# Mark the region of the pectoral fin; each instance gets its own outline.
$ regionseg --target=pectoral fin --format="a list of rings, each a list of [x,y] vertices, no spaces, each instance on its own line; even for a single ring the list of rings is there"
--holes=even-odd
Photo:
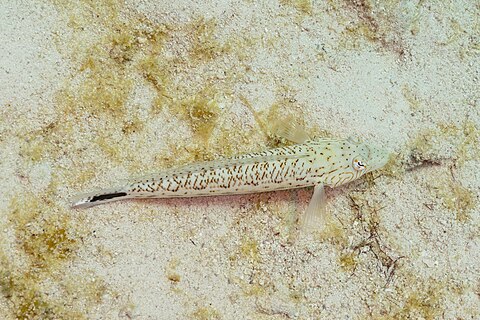
[[[358,138],[359,137],[349,136],[347,140],[351,143],[353,144],[357,144],[357,145],[361,143],[362,141]]]
[[[297,122],[291,119],[286,119],[284,120],[280,120],[274,124],[273,129],[274,133],[278,136],[299,144],[311,139],[302,126]]]
[[[306,232],[314,231],[318,231],[322,229],[325,225],[326,221],[326,196],[323,184],[315,186],[313,195],[305,213],[302,225],[302,231],[308,231]]]

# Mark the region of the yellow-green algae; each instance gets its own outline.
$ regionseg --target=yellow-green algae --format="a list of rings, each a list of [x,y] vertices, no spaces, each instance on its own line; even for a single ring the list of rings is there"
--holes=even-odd
[[[255,240],[250,238],[244,237],[240,246],[240,251],[242,255],[242,257],[250,261],[258,263],[260,260],[258,244],[259,243]]]
[[[475,40],[475,37],[471,37],[468,39],[468,43],[469,44],[460,46],[459,52],[459,56],[462,61],[464,61],[468,59],[476,58],[480,53],[480,45],[479,41]],[[473,34],[480,34],[480,22],[477,20],[475,23],[474,27],[472,28]]]
[[[425,130],[417,135],[409,145],[411,151],[410,155],[415,162],[440,162],[443,160],[449,160],[453,161],[458,165],[462,165],[467,161],[476,159],[480,159],[480,151],[476,146],[480,138],[480,131],[477,125],[471,121],[465,121],[461,124],[449,123],[440,123],[434,128]]]
[[[69,8],[77,15],[71,18],[80,30],[89,30],[94,25],[101,31],[89,41],[89,46],[70,45],[71,51],[67,53],[79,64],[77,75],[67,82],[58,99],[59,111],[66,114],[71,118],[80,120],[86,114],[94,120],[96,136],[95,142],[110,160],[117,164],[128,164],[127,169],[131,172],[139,172],[144,165],[141,159],[136,159],[134,143],[121,139],[122,135],[141,133],[145,126],[145,119],[129,114],[133,108],[129,106],[135,88],[147,87],[154,91],[155,96],[150,106],[150,116],[155,117],[163,110],[167,110],[173,116],[190,127],[194,136],[193,143],[179,139],[173,143],[171,147],[177,147],[175,153],[192,153],[189,159],[202,160],[214,158],[224,146],[230,150],[232,142],[224,139],[216,139],[220,144],[213,144],[215,150],[209,151],[214,130],[226,131],[217,126],[222,115],[219,105],[218,96],[229,96],[236,79],[230,75],[225,80],[212,77],[193,82],[189,79],[196,74],[205,75],[199,67],[206,64],[216,64],[216,59],[226,54],[240,56],[247,50],[244,39],[231,38],[224,42],[219,39],[215,20],[198,17],[190,23],[182,24],[171,24],[155,23],[140,14],[122,15],[125,7],[122,1],[110,1],[104,4],[95,4],[89,1],[78,1],[78,6],[72,7],[71,3],[57,0],[53,2],[63,9]],[[180,54],[171,54],[172,45],[184,49]],[[155,162],[159,168],[178,157],[170,157],[167,163]],[[99,16],[93,20],[87,13],[93,11]],[[176,43],[180,37],[182,42]]]
[[[430,277],[420,277],[416,270],[401,270],[397,276],[398,280],[393,286],[393,290],[385,294],[384,298],[389,301],[374,312],[374,319],[409,319],[413,318],[432,319],[437,319],[444,315],[447,308],[446,302],[454,299],[458,299],[460,295],[464,294],[466,289],[473,286],[460,283],[451,276],[448,275],[441,279],[437,279]],[[478,311],[472,309],[472,315],[474,318]]]
[[[216,64],[216,59],[226,54],[231,54],[242,60],[248,57],[248,49],[256,40],[238,37],[222,42],[217,36],[216,22],[199,17],[189,24],[169,24],[155,23],[140,14],[125,14],[123,1],[111,1],[100,3],[89,1],[70,2],[55,0],[57,7],[69,17],[74,34],[70,43],[59,42],[59,48],[77,67],[57,96],[57,120],[53,131],[61,132],[65,142],[80,137],[88,141],[87,146],[100,149],[107,158],[101,161],[106,168],[110,167],[107,161],[124,166],[129,172],[138,172],[147,167],[149,171],[190,162],[212,159],[222,155],[231,155],[253,150],[251,140],[256,140],[254,147],[264,149],[267,138],[251,139],[258,136],[258,130],[243,132],[232,126],[225,126],[219,99],[230,99],[235,83],[243,76],[232,73],[221,79],[204,74],[202,66]],[[147,117],[167,116],[172,117],[191,128],[192,139],[170,139],[164,149],[155,154],[155,163],[142,163],[143,158],[136,153],[136,145],[144,143]],[[75,162],[86,162],[87,157],[68,146],[66,154],[53,147],[49,136],[32,133],[39,140],[35,143],[47,157],[78,157]],[[98,165],[91,164],[86,171],[68,170],[62,172],[72,185],[85,182],[99,171]],[[140,107],[133,102],[132,96],[138,88],[146,88],[155,95],[147,107],[147,116],[135,110]],[[241,250],[255,262],[259,259],[255,244],[247,241]],[[174,284],[179,282],[181,278],[173,267],[166,270],[166,276]],[[197,318],[216,317],[216,313],[201,308],[192,315]],[[31,153],[34,158],[40,160],[38,151],[34,149]],[[172,54],[171,49],[179,47],[179,54]],[[194,75],[202,75],[201,81],[195,80]],[[182,43],[177,43],[178,38],[182,38]],[[281,109],[272,106],[273,111]]]
[[[445,123],[440,123],[435,128],[426,130],[421,132],[410,141],[404,151],[404,155],[397,158],[394,166],[388,168],[396,168],[396,172],[403,172],[397,168],[403,167],[409,170],[418,166],[425,165],[443,165],[452,167],[459,166],[463,166],[467,161],[480,159],[480,151],[477,146],[480,136],[480,131],[477,125],[471,121],[465,121],[461,124]],[[453,177],[451,171],[445,171],[444,176],[438,179],[433,179],[430,187],[434,194],[442,200],[442,204],[448,209],[455,212],[458,220],[463,221],[468,219],[469,212],[475,208],[477,204],[476,198],[474,192],[465,187]]]
[[[370,43],[381,49],[389,51],[395,54],[399,57],[403,57],[406,51],[403,41],[403,35],[399,32],[404,29],[403,25],[403,20],[407,19],[413,22],[415,15],[412,16],[402,8],[402,3],[396,0],[380,1],[363,0],[353,1],[335,1],[329,0],[328,4],[332,11],[337,13],[336,19],[340,24],[343,29],[339,41],[339,49],[358,50],[362,48],[365,40]],[[418,12],[420,4],[416,7],[415,12]],[[399,12],[405,13],[399,16]]]
[[[198,18],[188,26],[188,29],[194,31],[191,33],[192,37],[192,41],[189,55],[193,61],[209,61],[223,54],[229,53],[231,49],[230,43],[221,44],[215,37],[216,31],[216,23],[215,19],[211,19],[207,20],[202,17]]]
[[[409,105],[412,112],[416,112],[417,111],[421,108],[422,104],[422,103],[412,90],[408,85],[404,85],[403,87],[402,85],[402,94],[407,101]]]
[[[58,120],[54,120],[47,124],[42,128],[26,132],[22,131],[14,133],[22,139],[20,147],[20,156],[33,162],[39,162],[51,158],[58,158],[65,150],[68,142],[65,138],[72,134],[72,124],[67,121],[63,122]],[[28,118],[21,118],[22,123],[28,123]]]
[[[214,308],[210,306],[202,306],[204,307],[200,307],[194,311],[191,315],[192,318],[198,320],[218,320],[222,319],[221,314]]]
[[[359,251],[369,253],[378,263],[382,268],[380,280],[384,279],[380,286],[377,275],[371,279],[377,279],[375,287],[383,286],[382,289],[376,289],[368,292],[368,308],[370,312],[368,318],[379,319],[401,319],[412,318],[435,319],[444,312],[444,303],[447,293],[451,291],[447,284],[430,278],[423,278],[401,264],[408,259],[395,252],[393,243],[389,243],[388,236],[382,226],[381,216],[382,200],[368,188],[364,189],[360,188],[350,194],[352,212],[357,224],[353,226],[349,233],[362,240],[350,247],[345,247],[339,258],[340,267],[346,272],[353,273],[360,269],[369,273],[378,273],[379,269],[367,261],[358,259]],[[384,290],[384,286],[392,290]]]
[[[397,153],[392,153],[388,162],[385,167],[378,171],[379,174],[397,178],[401,178],[406,172],[422,166],[435,166],[446,165],[463,166],[467,160],[480,160],[480,150],[475,146],[480,137],[480,131],[477,124],[471,121],[465,121],[459,124],[442,122],[432,128],[421,131],[411,138],[403,148]]]
[[[325,227],[322,231],[318,236],[318,239],[322,242],[328,242],[333,245],[340,250],[345,249],[348,243],[347,235],[343,226],[336,221],[332,220],[326,223]]]
[[[342,269],[347,272],[353,272],[357,266],[358,263],[355,252],[346,252],[341,255],[339,259],[339,264]]]
[[[468,220],[470,211],[476,207],[477,203],[475,193],[471,190],[462,186],[460,182],[456,181],[449,177],[450,178],[445,178],[436,180],[435,185],[432,189],[438,198],[440,198],[445,208],[456,213],[456,219],[460,221],[464,221]]]
[[[280,3],[283,5],[292,7],[298,11],[299,12],[305,15],[312,15],[313,8],[312,1],[310,0],[280,0]]]
[[[207,144],[215,127],[220,114],[220,109],[216,100],[215,93],[212,88],[206,88],[194,95],[195,96],[190,96],[179,102],[179,104],[175,105],[177,113],[188,122],[196,137],[206,144]]]
[[[384,175],[385,176],[394,178],[399,179],[405,174],[407,168],[406,166],[406,162],[405,155],[392,152],[390,155],[388,160],[385,166],[376,172],[380,175]]]
[[[350,248],[344,248],[344,252],[341,254],[340,259],[342,268],[347,271],[353,271],[358,264],[357,260],[354,258],[360,250],[368,249],[367,252],[370,252],[378,263],[388,270],[396,267],[396,262],[400,257],[391,250],[384,236],[379,236],[384,234],[384,230],[381,221],[381,211],[384,207],[383,202],[377,195],[373,193],[372,188],[367,188],[354,191],[350,193],[350,204],[353,215],[353,221],[358,222],[356,227],[349,232],[356,234],[359,240]],[[370,183],[364,182],[368,185]]]
[[[180,262],[178,259],[172,259],[168,264],[165,269],[165,271],[167,279],[173,283],[177,283],[180,282],[181,278],[181,277],[177,272],[176,270]]]
[[[258,267],[262,265],[262,261],[259,250],[259,242],[253,238],[245,236],[240,239],[239,248],[228,257],[231,265],[229,279],[231,281],[241,288],[242,292],[245,297],[256,297],[265,295],[271,291],[271,285],[265,275]],[[241,277],[236,272],[242,272]]]
[[[87,233],[77,222],[70,219],[67,213],[53,201],[50,192],[39,196],[26,192],[13,197],[8,208],[3,213],[8,219],[8,224],[2,227],[13,231],[13,238],[3,239],[0,242],[3,248],[12,247],[17,250],[8,253],[4,251],[0,252],[0,263],[1,269],[0,288],[3,295],[7,300],[12,314],[19,319],[79,319],[84,318],[90,308],[101,302],[103,296],[106,292],[104,285],[100,282],[90,282],[84,279],[84,275],[79,279],[65,273],[66,263],[75,257],[82,238]]]
[[[429,320],[438,319],[444,313],[445,307],[447,285],[434,279],[424,279],[410,273],[406,273],[401,278],[402,284],[396,286],[394,291],[390,294],[382,294],[387,303],[376,307],[370,315],[369,319],[422,319]],[[371,299],[378,298],[379,294],[375,294]]]
[[[402,319],[411,318],[436,319],[444,313],[446,300],[452,295],[461,295],[465,288],[452,285],[453,278],[449,277],[441,281],[426,277],[424,278],[409,269],[408,258],[394,251],[395,244],[388,241],[388,236],[382,226],[381,213],[383,207],[382,199],[369,188],[375,184],[375,180],[366,179],[350,194],[352,213],[358,224],[351,224],[353,228],[347,232],[358,238],[363,239],[349,247],[345,246],[341,247],[343,251],[339,256],[339,264],[345,272],[358,272],[368,266],[368,261],[358,260],[358,251],[370,252],[383,268],[384,286],[393,289],[388,291],[371,291],[368,308],[370,312],[368,318],[379,319]],[[389,163],[390,168],[387,168],[380,173],[399,178],[408,170],[424,164],[453,164],[461,166],[467,161],[478,158],[478,151],[474,150],[475,139],[478,139],[478,130],[475,124],[467,121],[460,125],[442,124],[417,136],[398,154],[394,155]],[[440,172],[442,178],[431,179],[437,181],[433,186],[436,195],[441,198],[446,208],[457,212],[457,218],[462,221],[476,204],[474,194],[452,178],[450,173]],[[453,146],[445,149],[445,144]],[[413,251],[410,257],[416,256]],[[378,272],[371,269],[369,272]]]
[[[455,160],[458,165],[463,165],[465,161],[474,160],[480,160],[480,150],[478,147],[478,141],[480,141],[480,130],[477,124],[471,121],[464,121],[461,125],[457,125],[449,123],[441,123],[439,127],[442,137],[449,140],[452,144],[456,146],[456,156]]]
[[[452,44],[460,39],[462,34],[465,34],[465,31],[455,19],[450,19],[451,33],[445,41],[439,43],[439,44],[444,46],[448,46]]]

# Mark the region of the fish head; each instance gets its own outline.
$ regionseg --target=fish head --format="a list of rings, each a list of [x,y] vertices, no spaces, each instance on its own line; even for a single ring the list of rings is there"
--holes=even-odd
[[[389,152],[370,143],[366,143],[358,141],[352,141],[352,139],[349,139],[349,143],[351,146],[352,151],[353,149],[351,160],[351,169],[355,172],[360,172],[362,176],[364,174],[381,168],[385,166],[388,161],[390,156]]]
[[[318,164],[324,171],[321,182],[326,185],[334,187],[348,183],[359,178],[365,174],[381,168],[388,162],[390,156],[388,152],[369,143],[359,141],[355,139],[350,138],[347,140],[332,140],[324,139],[318,142],[319,153]]]

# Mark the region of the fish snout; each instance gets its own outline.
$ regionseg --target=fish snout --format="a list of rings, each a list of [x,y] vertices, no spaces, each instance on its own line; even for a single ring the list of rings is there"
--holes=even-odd
[[[389,160],[390,154],[388,151],[378,148],[371,148],[370,151],[370,157],[367,171],[370,172],[381,168],[386,165],[386,164]]]

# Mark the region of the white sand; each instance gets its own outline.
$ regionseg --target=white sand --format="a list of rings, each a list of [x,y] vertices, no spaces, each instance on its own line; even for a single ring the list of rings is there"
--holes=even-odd
[[[40,217],[66,215],[77,224],[69,236],[79,243],[71,256],[51,270],[45,267],[38,272],[43,281],[36,293],[56,308],[40,306],[29,315],[58,318],[65,314],[57,306],[75,311],[89,319],[320,319],[413,318],[475,319],[480,317],[480,217],[478,205],[480,181],[478,153],[459,162],[458,154],[478,148],[479,110],[479,6],[470,1],[458,1],[373,5],[374,11],[361,1],[332,4],[314,2],[309,13],[302,13],[300,0],[278,2],[232,1],[128,1],[124,7],[118,6],[119,17],[107,18],[103,9],[88,8],[89,0],[68,6],[61,1],[23,1],[0,3],[0,199],[1,249],[10,264],[2,264],[2,278],[12,280],[12,274],[24,275],[33,256],[21,245],[43,233],[40,229],[24,238],[12,222],[12,199],[49,198]],[[127,61],[121,79],[130,78],[133,84],[126,103],[126,117],[104,113],[77,97],[72,103],[77,112],[65,113],[64,87],[79,93],[88,73],[79,68],[96,43],[112,35],[116,21],[126,21],[126,28],[137,28],[139,17],[155,26],[164,23],[175,27],[161,54],[180,61],[170,79],[183,93],[194,94],[206,83],[213,83],[221,112],[212,139],[231,129],[230,141],[210,144],[214,154],[263,149],[268,142],[241,97],[249,101],[253,109],[265,116],[273,104],[283,102],[281,113],[305,118],[307,127],[342,137],[356,136],[397,152],[406,159],[397,176],[380,175],[373,186],[362,180],[328,192],[328,209],[335,218],[327,232],[308,239],[295,239],[294,221],[307,205],[311,190],[221,198],[116,203],[81,211],[68,208],[68,198],[76,193],[109,186],[137,171],[152,172],[166,164],[191,160],[195,145],[206,146],[192,131],[192,124],[168,108],[156,113],[151,112],[157,92]],[[192,60],[188,25],[200,17],[216,19],[212,39],[233,43],[233,49],[205,62]],[[423,153],[426,161],[442,159],[440,165],[428,165],[400,173],[411,164],[412,141],[427,129],[435,129],[433,146]],[[13,286],[17,293],[5,293],[9,283],[1,282],[0,314],[14,318],[24,312],[19,302],[31,303],[21,286]],[[473,206],[467,210],[468,219],[462,221],[447,203],[452,199],[450,186],[466,188]],[[114,128],[135,117],[144,124],[129,135]],[[34,138],[41,135],[41,158],[29,157]],[[83,288],[95,282],[100,297]],[[108,152],[111,142],[120,143],[117,151]],[[107,147],[97,138],[107,131]],[[462,197],[453,200],[459,208],[467,201]],[[173,154],[170,144],[179,144],[180,152]],[[466,129],[466,122],[477,128],[472,133]],[[61,124],[52,129],[44,129],[53,122]],[[361,206],[356,212],[351,197]],[[131,60],[141,59],[142,49]]]

